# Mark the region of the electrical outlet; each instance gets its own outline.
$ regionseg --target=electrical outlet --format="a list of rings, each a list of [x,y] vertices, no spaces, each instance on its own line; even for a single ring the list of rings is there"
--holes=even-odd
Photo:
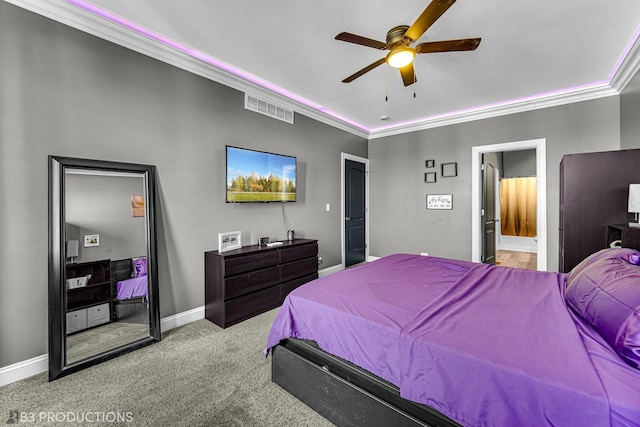
[[[421,252],[420,255],[423,256],[428,256],[428,253],[426,252]]]
[[[323,262],[323,258],[322,256],[318,256],[318,265],[322,264]]]

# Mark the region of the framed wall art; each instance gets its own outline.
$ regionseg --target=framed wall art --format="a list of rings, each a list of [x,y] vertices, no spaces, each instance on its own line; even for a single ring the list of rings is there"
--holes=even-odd
[[[429,210],[453,210],[452,203],[452,194],[441,194],[439,195],[427,195],[426,198],[427,204],[426,208]]]
[[[436,172],[428,172],[424,174],[424,182],[427,183],[435,183],[436,181]]]
[[[456,177],[457,175],[457,162],[452,162],[448,163],[443,163],[441,166],[441,176],[444,177]]]

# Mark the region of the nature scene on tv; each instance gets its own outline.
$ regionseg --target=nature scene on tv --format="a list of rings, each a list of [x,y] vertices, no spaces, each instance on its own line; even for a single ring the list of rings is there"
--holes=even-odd
[[[227,202],[259,202],[282,201],[296,201],[296,158],[255,151],[240,149],[232,147],[227,147]]]

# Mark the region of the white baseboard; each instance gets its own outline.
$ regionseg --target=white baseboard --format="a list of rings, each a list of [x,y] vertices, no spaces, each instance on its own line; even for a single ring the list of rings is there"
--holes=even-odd
[[[318,275],[319,277],[323,277],[340,271],[344,269],[343,265],[339,264],[340,265],[336,265],[329,267],[323,269],[318,271]]]
[[[0,369],[0,387],[32,376],[48,370],[48,355],[44,355],[38,356],[31,359],[20,362],[1,368]]]
[[[0,368],[0,387],[32,376],[48,370],[48,355],[44,354],[39,356],[4,367]],[[201,319],[205,318],[205,308],[202,306],[170,316],[161,319],[160,325],[162,333],[163,332],[182,326]],[[343,269],[342,265],[337,265],[317,271],[320,277],[334,273]]]
[[[205,316],[205,310],[204,305],[193,309],[170,316],[161,319],[161,332],[163,332],[185,325],[204,318]]]

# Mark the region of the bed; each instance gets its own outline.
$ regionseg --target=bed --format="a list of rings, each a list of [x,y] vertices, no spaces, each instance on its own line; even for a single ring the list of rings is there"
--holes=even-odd
[[[568,274],[530,271],[433,257],[396,254],[307,283],[289,294],[274,321],[267,340],[266,353],[272,352],[272,380],[337,425],[380,425],[505,426],[509,425],[598,426],[640,426],[640,253],[629,249],[607,249],[590,256]]]
[[[147,265],[145,257],[137,257],[111,261],[112,295],[114,295],[114,311],[116,320],[126,320],[130,321],[136,317],[140,317],[139,313],[145,313],[148,301]]]

